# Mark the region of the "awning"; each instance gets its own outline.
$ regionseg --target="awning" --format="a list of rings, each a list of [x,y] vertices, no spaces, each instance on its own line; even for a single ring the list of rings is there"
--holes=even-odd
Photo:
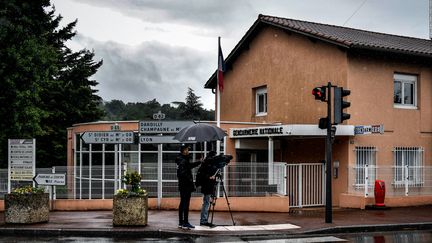
[[[318,125],[304,124],[293,124],[291,125],[282,125],[272,126],[258,127],[236,128],[231,128],[229,134],[230,138],[242,138],[265,137],[291,136],[326,136],[327,132],[326,129],[319,129]],[[354,125],[336,125],[336,136],[354,136]]]

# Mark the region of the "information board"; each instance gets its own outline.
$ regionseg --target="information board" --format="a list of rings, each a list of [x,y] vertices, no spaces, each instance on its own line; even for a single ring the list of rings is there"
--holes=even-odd
[[[85,143],[90,144],[130,144],[134,143],[134,133],[132,132],[109,131],[103,131],[105,132],[84,132],[81,136],[81,138]]]
[[[32,181],[35,173],[35,139],[8,139],[8,173],[10,181]]]

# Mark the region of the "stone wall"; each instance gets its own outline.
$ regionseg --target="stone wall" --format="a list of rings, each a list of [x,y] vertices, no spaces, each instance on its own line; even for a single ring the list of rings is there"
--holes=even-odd
[[[143,226],[147,225],[148,215],[148,202],[147,197],[128,197],[114,196],[113,203],[113,226],[131,226],[133,225],[138,226]]]

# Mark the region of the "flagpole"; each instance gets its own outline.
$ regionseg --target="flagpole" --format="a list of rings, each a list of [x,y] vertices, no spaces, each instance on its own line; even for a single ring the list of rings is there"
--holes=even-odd
[[[221,128],[220,127],[220,96],[219,77],[219,71],[217,71],[216,90],[216,117],[217,127]],[[219,155],[220,153],[220,140],[217,140],[216,145],[216,154]],[[218,37],[218,70],[219,68],[219,55],[220,41],[221,37]]]

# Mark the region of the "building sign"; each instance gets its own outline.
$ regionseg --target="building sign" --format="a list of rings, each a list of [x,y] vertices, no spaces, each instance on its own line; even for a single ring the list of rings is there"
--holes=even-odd
[[[85,143],[90,144],[133,144],[134,142],[134,133],[132,132],[128,132],[122,131],[124,132],[116,131],[107,131],[103,132],[84,132],[81,136],[81,138]]]
[[[176,143],[182,143],[177,140],[175,140],[174,141],[173,136],[145,136],[141,135],[139,139],[139,143],[144,144],[157,144]]]
[[[64,174],[38,174],[32,179],[39,185],[49,185],[53,186],[62,185],[66,185],[66,175]]]
[[[359,135],[376,134],[384,134],[384,125],[368,125],[364,126],[355,126],[355,131],[354,129],[355,135]]]
[[[142,134],[175,134],[185,127],[195,124],[191,121],[140,121],[139,124],[139,132]]]
[[[230,128],[230,138],[246,138],[261,137],[284,136],[326,136],[326,130],[320,129],[318,125],[304,124],[296,124],[292,125],[284,125],[272,126],[260,127],[238,128]],[[354,136],[354,126],[350,125],[336,125],[336,136]]]
[[[35,171],[35,139],[9,139],[8,142],[9,151],[8,160],[8,165],[9,177],[11,181],[32,181]]]
[[[273,126],[269,127],[263,127],[243,128],[234,128],[230,130],[230,137],[234,138],[245,137],[257,137],[278,136],[283,136],[284,134],[288,134],[287,126]]]

